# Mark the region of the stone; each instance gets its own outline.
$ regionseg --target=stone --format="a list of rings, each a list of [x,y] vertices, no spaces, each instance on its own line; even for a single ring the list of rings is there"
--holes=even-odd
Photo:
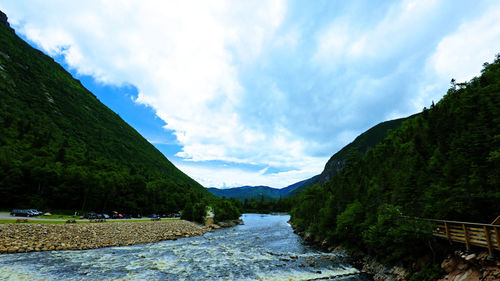
[[[462,274],[456,276],[454,280],[455,281],[473,281],[480,280],[481,275],[477,271],[470,269],[468,270]]]
[[[460,262],[456,267],[457,269],[461,271],[465,271],[465,270],[469,269],[470,265],[468,263]]]
[[[472,253],[474,254],[467,255],[465,258],[466,261],[470,261],[476,258],[476,254]]]
[[[447,273],[449,273],[453,271],[456,267],[457,262],[456,262],[455,258],[451,257],[446,259],[441,263],[441,268]]]

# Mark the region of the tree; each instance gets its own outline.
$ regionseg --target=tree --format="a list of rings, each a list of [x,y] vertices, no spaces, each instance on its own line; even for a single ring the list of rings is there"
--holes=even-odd
[[[194,208],[192,203],[189,199],[186,203],[181,215],[181,218],[184,220],[193,221],[194,215]]]

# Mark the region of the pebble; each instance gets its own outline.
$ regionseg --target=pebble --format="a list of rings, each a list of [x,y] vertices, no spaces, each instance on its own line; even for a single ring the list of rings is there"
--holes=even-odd
[[[188,221],[181,220],[171,221],[151,222],[147,221],[143,222],[124,222],[102,223],[76,224],[0,224],[0,254],[39,251],[68,250],[81,250],[105,247],[130,245],[157,242],[164,240],[174,240],[180,237],[188,237],[202,235],[211,229]]]

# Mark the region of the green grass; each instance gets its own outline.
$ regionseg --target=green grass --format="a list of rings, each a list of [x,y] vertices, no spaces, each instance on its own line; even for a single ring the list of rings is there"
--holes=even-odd
[[[15,219],[4,220],[0,220],[0,224],[6,224],[10,223],[17,224],[27,224],[25,223],[34,224],[64,224],[67,222],[66,221],[46,220],[30,220],[29,217],[27,222],[18,222],[17,223]],[[99,222],[102,223],[109,223],[130,222],[147,222],[152,220],[126,219],[128,220],[108,220],[105,222]],[[164,218],[160,220],[162,221],[166,221],[181,220],[178,218]],[[94,223],[87,220],[83,221],[77,221],[77,223]]]
[[[63,215],[55,214],[56,215],[44,216],[45,215],[40,216],[36,216],[36,218],[47,219],[78,219],[82,216],[67,215]]]
[[[0,224],[10,224],[8,223],[15,224],[63,224],[67,223],[64,221],[46,220],[29,220],[29,218],[27,222],[16,222],[16,220],[0,220]],[[76,223],[90,223],[87,221],[79,221]]]

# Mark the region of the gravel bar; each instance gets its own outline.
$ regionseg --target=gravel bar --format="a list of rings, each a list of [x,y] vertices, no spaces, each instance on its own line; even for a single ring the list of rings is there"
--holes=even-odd
[[[0,254],[39,251],[66,250],[81,250],[115,246],[121,246],[155,242],[202,235],[208,231],[213,231],[211,227],[205,227],[188,221],[180,220],[173,221],[126,222],[102,223],[76,224],[22,224],[18,223],[0,224]]]

